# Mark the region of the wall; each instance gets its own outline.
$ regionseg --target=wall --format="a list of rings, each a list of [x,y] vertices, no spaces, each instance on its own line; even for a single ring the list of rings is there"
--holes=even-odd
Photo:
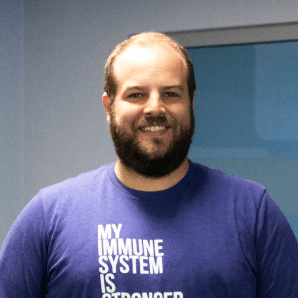
[[[49,1],[33,0],[26,0],[24,16],[24,43],[25,51],[24,88],[23,164],[23,192],[24,202],[28,202],[41,188],[115,160],[116,156],[109,134],[106,118],[101,102],[104,84],[103,71],[105,61],[116,44],[127,38],[129,34],[152,30],[157,31],[170,31],[244,25],[280,22],[297,21],[298,4],[296,0],[277,1],[269,0],[260,1],[256,0],[247,1],[231,0],[227,1],[217,0],[191,0],[187,1],[175,0],[170,1],[160,0],[145,1],[141,0],[119,1],[87,0],[83,1],[73,0],[53,0]],[[18,209],[18,203],[12,203],[13,217]],[[9,198],[4,200],[10,204]]]
[[[0,3],[0,245],[1,245],[8,230],[16,217],[24,205],[22,194],[22,132],[23,118],[22,114],[23,102],[23,92],[22,94],[23,85],[23,2],[16,0],[1,0]]]
[[[293,8],[298,8],[297,2],[291,1],[252,1],[213,1],[207,0],[177,1],[139,1],[135,0],[125,1],[100,1],[96,0],[80,1],[60,0],[44,1],[28,0],[25,7],[25,42],[26,64],[25,87],[25,120],[24,197],[27,202],[40,188],[80,173],[100,166],[115,159],[114,149],[109,135],[105,114],[101,102],[104,82],[103,69],[106,58],[117,43],[127,38],[129,34],[151,30],[164,31],[265,23],[298,20]]]

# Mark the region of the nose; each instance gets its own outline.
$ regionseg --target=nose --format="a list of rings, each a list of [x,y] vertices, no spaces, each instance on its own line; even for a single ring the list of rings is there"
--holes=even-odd
[[[165,113],[165,109],[164,104],[160,95],[158,91],[154,92],[151,92],[147,100],[145,105],[144,112],[146,115],[157,116]]]

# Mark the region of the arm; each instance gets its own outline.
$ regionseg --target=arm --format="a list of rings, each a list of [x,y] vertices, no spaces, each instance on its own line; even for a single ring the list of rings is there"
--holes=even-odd
[[[258,212],[258,220],[256,226],[256,239],[255,237],[258,267],[259,265],[258,284],[257,297],[262,298],[279,298],[281,297],[294,298],[298,297],[298,244],[294,234],[291,229],[285,217],[266,192],[265,191]]]
[[[12,226],[4,242],[0,252],[0,297],[7,297],[11,298],[16,297],[43,297],[43,290],[45,282],[46,270],[46,251],[43,216],[43,210],[41,200],[36,196],[22,211]]]

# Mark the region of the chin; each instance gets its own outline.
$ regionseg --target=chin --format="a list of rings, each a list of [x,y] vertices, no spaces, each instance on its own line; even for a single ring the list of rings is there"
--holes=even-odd
[[[165,156],[169,149],[169,145],[165,148],[161,148],[161,146],[158,146],[154,144],[149,144],[144,146],[144,144],[141,145],[139,145],[140,152],[144,155],[148,157],[148,159],[149,159],[153,160],[162,158]]]

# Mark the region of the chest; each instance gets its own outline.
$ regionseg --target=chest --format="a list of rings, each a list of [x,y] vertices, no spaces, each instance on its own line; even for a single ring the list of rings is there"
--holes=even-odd
[[[143,297],[141,293],[148,293],[147,297],[204,297],[251,297],[255,293],[256,281],[249,260],[250,256],[243,255],[239,240],[237,227],[232,216],[223,216],[215,220],[215,216],[190,208],[174,215],[161,219],[152,217],[137,208],[131,208],[118,212],[110,212],[78,215],[76,222],[59,222],[49,247],[48,262],[49,287],[54,287],[57,283],[66,285],[64,291],[70,284],[73,290],[75,286],[80,291],[92,291],[101,297]],[[160,293],[164,296],[156,296],[155,293]]]

